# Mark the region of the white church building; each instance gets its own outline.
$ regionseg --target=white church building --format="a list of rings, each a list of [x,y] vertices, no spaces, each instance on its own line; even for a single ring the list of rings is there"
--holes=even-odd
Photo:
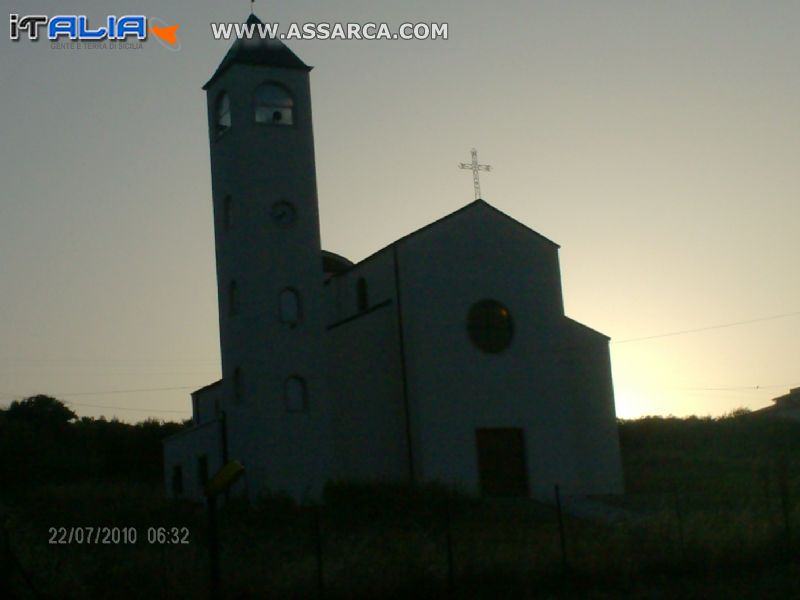
[[[207,94],[218,293],[222,379],[192,393],[193,426],[164,440],[165,478],[168,495],[200,499],[205,480],[229,460],[240,460],[246,472],[232,491],[254,498],[263,493],[284,493],[300,501],[317,498],[327,481],[439,482],[484,495],[550,496],[556,483],[565,494],[619,493],[623,484],[607,337],[564,315],[557,244],[479,199],[355,263],[321,248],[309,80],[310,68],[280,41],[236,41],[204,88]]]

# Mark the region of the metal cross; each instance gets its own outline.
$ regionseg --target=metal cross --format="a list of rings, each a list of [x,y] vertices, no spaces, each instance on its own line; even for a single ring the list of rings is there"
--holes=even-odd
[[[476,200],[481,198],[481,194],[479,176],[479,171],[484,171],[491,172],[491,165],[478,164],[477,151],[474,147],[471,151],[471,163],[459,163],[459,168],[462,169],[471,170],[473,174],[474,191]]]

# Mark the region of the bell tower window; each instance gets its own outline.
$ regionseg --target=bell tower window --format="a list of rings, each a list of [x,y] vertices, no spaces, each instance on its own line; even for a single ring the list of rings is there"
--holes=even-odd
[[[217,138],[231,128],[231,119],[230,100],[228,94],[223,91],[217,98],[214,109],[213,126],[214,134]]]
[[[183,495],[183,479],[182,466],[178,465],[173,466],[172,479],[172,490],[174,496],[179,497]]]
[[[297,325],[301,319],[301,309],[300,298],[298,292],[290,287],[282,291],[279,298],[281,322],[293,327]]]
[[[307,389],[305,380],[297,376],[291,376],[284,382],[284,391],[286,407],[287,412],[304,412],[307,408]]]
[[[259,123],[278,126],[283,126],[292,125],[294,121],[293,116],[294,103],[292,97],[286,89],[276,84],[267,83],[260,86],[255,90],[254,99],[254,111],[255,121]]]

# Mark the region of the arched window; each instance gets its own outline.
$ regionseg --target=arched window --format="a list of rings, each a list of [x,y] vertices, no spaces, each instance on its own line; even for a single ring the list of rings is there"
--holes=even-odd
[[[228,94],[223,91],[217,98],[214,109],[213,126],[215,135],[218,136],[230,129],[231,125],[231,119],[230,100]]]
[[[183,495],[183,480],[182,465],[174,465],[172,473],[172,492],[175,497],[179,497]]]
[[[234,398],[237,403],[242,401],[243,397],[243,379],[242,372],[241,368],[237,367],[234,369],[233,378]]]
[[[199,486],[205,486],[208,481],[209,474],[208,461],[208,454],[202,454],[197,457],[197,478]]]
[[[281,322],[293,326],[300,322],[302,314],[300,299],[298,292],[294,289],[290,288],[285,288],[280,294],[279,301]]]
[[[230,194],[224,198],[223,203],[223,226],[226,231],[230,229],[233,223],[233,205],[232,200]]]
[[[357,280],[356,290],[357,292],[357,301],[358,311],[361,312],[366,311],[368,307],[368,292],[366,280],[362,277]]]
[[[293,125],[293,99],[286,89],[278,85],[269,83],[259,86],[255,91],[254,98],[255,122],[273,125]]]
[[[284,382],[284,390],[286,409],[289,412],[301,412],[306,410],[307,406],[307,392],[306,383],[303,378],[296,376],[291,376]]]
[[[237,282],[233,279],[229,284],[228,294],[229,312],[229,316],[234,316],[238,314],[239,307],[238,304],[238,299]]]

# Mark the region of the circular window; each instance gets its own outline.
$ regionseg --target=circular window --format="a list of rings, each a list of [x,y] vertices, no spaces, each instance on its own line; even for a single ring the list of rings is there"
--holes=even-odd
[[[295,208],[291,203],[284,201],[280,201],[273,204],[270,211],[270,214],[274,222],[281,227],[287,227],[293,224],[296,219],[296,212]]]
[[[482,300],[471,306],[467,318],[467,327],[471,341],[480,349],[489,353],[497,353],[503,351],[510,343],[513,333],[513,326],[510,312],[505,306],[494,300]]]

